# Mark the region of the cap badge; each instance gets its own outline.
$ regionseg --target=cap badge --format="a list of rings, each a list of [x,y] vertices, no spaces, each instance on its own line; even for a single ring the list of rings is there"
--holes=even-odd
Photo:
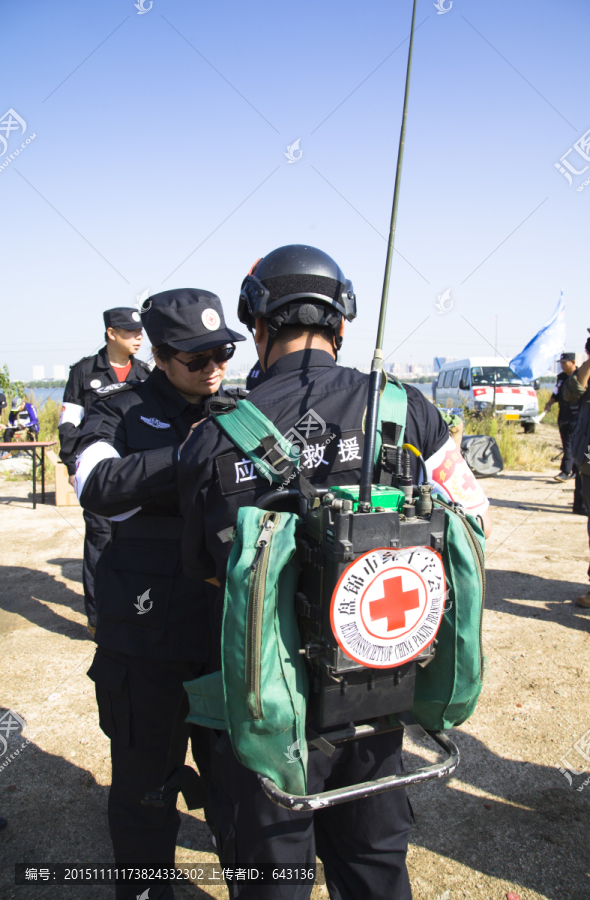
[[[170,423],[166,423],[161,421],[154,417],[150,418],[147,418],[141,415],[139,419],[149,426],[156,429],[167,429],[171,427]]]
[[[218,313],[212,308],[208,308],[202,312],[202,320],[203,324],[207,329],[211,331],[216,330],[220,327],[220,318]]]
[[[93,379],[90,383],[90,387],[94,389],[102,387],[101,386],[101,381],[97,379]]]
[[[131,315],[132,320],[136,322],[140,322],[141,321],[139,313],[134,311]]]

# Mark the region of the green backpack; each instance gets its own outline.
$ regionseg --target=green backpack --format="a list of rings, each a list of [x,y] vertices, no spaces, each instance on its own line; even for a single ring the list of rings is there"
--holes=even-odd
[[[283,790],[296,794],[305,794],[307,743],[305,739],[305,713],[308,688],[294,605],[298,568],[294,530],[300,518],[292,513],[267,512],[254,506],[239,509],[235,538],[228,563],[222,632],[222,670],[184,684],[191,704],[187,721],[215,728],[227,728],[236,757],[248,768],[272,779]],[[484,538],[479,522],[433,494],[433,502],[445,508],[445,546],[443,557],[448,590],[446,608],[439,628],[435,657],[425,668],[417,667],[412,717],[427,730],[444,730],[464,722],[473,712],[482,687],[483,663],[481,628],[485,582],[483,559]],[[285,473],[296,474],[303,493],[309,495],[309,485],[298,470],[298,452],[254,405],[243,399],[233,408],[212,412],[218,425],[271,483],[285,482]],[[408,397],[400,384],[387,382],[382,392],[375,459],[403,441]]]
[[[241,507],[238,512],[234,540],[227,567],[222,630],[222,670],[185,683],[191,709],[186,721],[218,729],[227,728],[235,755],[243,765],[274,780],[281,789],[298,795],[306,793],[307,749],[305,726],[308,685],[304,660],[299,653],[300,638],[294,602],[299,572],[294,531],[301,518],[293,513],[264,511],[256,507]],[[231,411],[216,419],[217,423],[252,461],[259,472],[272,484],[284,480],[284,473],[278,474],[273,463],[294,470],[299,457],[298,451],[255,406],[244,399]],[[264,454],[255,452],[262,446]]]
[[[424,667],[417,666],[413,707],[409,713],[427,731],[443,731],[461,724],[472,715],[482,689],[484,664],[482,641],[482,627],[485,591],[484,533],[478,520],[447,503],[440,494],[434,493],[432,502],[445,508],[445,537],[443,559],[447,588],[446,609],[438,629],[435,657]]]

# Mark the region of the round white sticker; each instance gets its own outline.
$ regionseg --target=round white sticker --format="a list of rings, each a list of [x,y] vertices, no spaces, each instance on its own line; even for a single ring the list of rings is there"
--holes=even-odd
[[[207,329],[212,331],[217,330],[220,326],[220,318],[217,312],[213,308],[209,308],[204,310],[202,314],[202,320],[203,324]]]
[[[132,311],[131,318],[134,319],[132,320],[137,322],[141,321],[139,313],[134,311],[133,313]]]
[[[346,655],[364,666],[372,668],[390,668],[406,663],[420,653],[434,639],[442,618],[446,588],[444,568],[440,554],[428,547],[413,547],[400,549],[378,548],[359,557],[345,569],[336,586],[331,600],[331,624],[337,642]]]
[[[90,383],[90,387],[94,389],[102,387],[101,386],[101,381],[97,379],[93,379]]]

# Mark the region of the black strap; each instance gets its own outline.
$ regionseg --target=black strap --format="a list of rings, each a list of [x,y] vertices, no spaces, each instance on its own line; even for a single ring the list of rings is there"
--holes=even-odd
[[[279,471],[285,483],[296,485],[304,498],[312,499],[317,496],[317,491],[308,479],[302,474],[300,470],[293,462],[281,449],[274,436],[269,435],[262,438],[260,446],[264,452],[263,457],[271,466]],[[281,463],[281,469],[279,470],[277,464]],[[285,462],[286,466],[282,467]]]
[[[189,711],[189,702],[187,693],[183,690],[182,697],[177,710],[169,746],[163,785],[155,790],[146,792],[141,804],[149,806],[162,807],[171,801],[176,802],[177,793],[182,792],[188,809],[203,808],[206,800],[206,785],[204,780],[192,767],[182,764],[178,765],[179,760],[185,758],[188,741],[188,728],[185,721]]]
[[[208,415],[217,416],[226,414],[237,408],[239,398],[231,396],[222,397],[214,396],[203,403],[204,418],[210,416]]]
[[[311,499],[317,497],[317,491],[310,482],[288,456],[283,452],[274,435],[268,434],[261,439],[260,446],[263,452],[259,455],[281,474],[285,483],[297,486],[304,498]],[[233,397],[213,397],[204,404],[205,415],[211,415],[214,419],[231,412],[237,408],[239,400]]]
[[[381,456],[378,466],[378,476],[380,485],[391,486],[395,472],[395,467],[399,440],[402,432],[402,426],[396,423],[382,421],[382,441]]]
[[[420,740],[427,736],[427,732],[415,720],[408,712],[395,713],[396,718],[400,721],[404,728],[404,729],[413,740]]]
[[[306,725],[305,735],[308,744],[319,750],[329,757],[331,757],[335,751],[336,747],[323,737],[317,734],[311,729],[309,725]]]

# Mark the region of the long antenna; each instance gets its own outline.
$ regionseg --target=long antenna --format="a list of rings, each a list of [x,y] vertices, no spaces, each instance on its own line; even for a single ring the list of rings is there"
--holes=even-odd
[[[383,363],[383,346],[391,272],[400,188],[407,119],[410,79],[417,0],[414,0],[408,56],[402,121],[399,144],[390,228],[376,344],[370,373],[361,480],[359,492],[359,504],[361,511],[369,511],[371,507],[371,488],[373,476],[376,433]]]

